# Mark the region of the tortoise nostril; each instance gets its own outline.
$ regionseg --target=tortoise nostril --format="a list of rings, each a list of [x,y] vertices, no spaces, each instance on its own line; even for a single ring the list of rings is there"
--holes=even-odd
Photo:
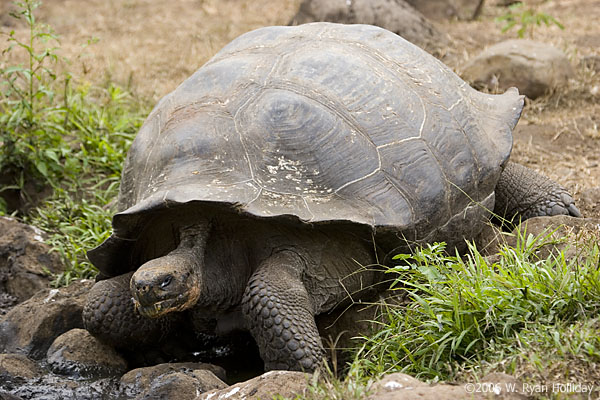
[[[169,275],[165,277],[163,281],[160,285],[160,287],[164,289],[166,287],[172,282],[172,277],[173,276]]]
[[[150,284],[146,281],[143,280],[140,280],[132,282],[132,289],[141,294],[143,293],[147,293],[152,290],[152,285]]]

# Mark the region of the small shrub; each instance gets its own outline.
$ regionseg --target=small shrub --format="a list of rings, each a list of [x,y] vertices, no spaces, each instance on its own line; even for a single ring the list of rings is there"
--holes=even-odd
[[[69,97],[68,129],[64,132],[70,137],[67,143],[70,149],[62,161],[66,167],[59,186],[55,187],[53,194],[41,205],[24,218],[26,222],[37,226],[49,233],[49,243],[55,251],[59,252],[67,264],[67,270],[56,278],[55,284],[68,284],[72,278],[91,277],[97,272],[85,256],[86,251],[100,244],[111,233],[111,217],[115,210],[110,206],[118,193],[121,171],[126,153],[142,123],[147,112],[147,108],[118,86],[109,83],[108,88],[93,88],[86,86],[79,86]]]
[[[17,37],[14,30],[6,34],[9,46],[1,52],[5,56],[14,51],[21,51],[26,54],[27,65],[3,65],[0,72],[3,82],[1,89],[0,108],[0,165],[4,173],[12,173],[15,177],[12,183],[17,187],[23,187],[25,179],[38,179],[51,184],[55,184],[62,168],[60,158],[64,156],[60,135],[53,134],[56,129],[57,113],[63,113],[62,107],[53,105],[56,95],[54,88],[57,76],[52,67],[59,60],[56,51],[59,40],[50,27],[35,21],[34,10],[41,4],[37,1],[26,0],[14,3],[19,10],[10,14],[13,18],[24,21],[29,29],[29,35],[26,41]],[[68,77],[63,83],[68,85]]]
[[[61,255],[66,265],[66,271],[55,279],[55,284],[67,284],[73,278],[94,276],[96,270],[85,257],[85,252],[96,246],[110,234],[110,217],[114,211],[107,205],[117,196],[121,170],[126,153],[148,110],[147,105],[119,86],[109,82],[103,88],[75,81],[67,72],[58,72],[58,38],[47,25],[41,24],[35,19],[34,11],[41,3],[34,0],[15,1],[17,11],[11,14],[15,18],[25,21],[30,33],[26,41],[20,40],[13,30],[6,34],[9,45],[3,52],[23,51],[28,65],[1,65],[0,74],[4,80],[0,97],[0,169],[4,180],[9,182],[0,190],[0,214],[19,211],[9,210],[2,191],[16,190],[26,197],[26,186],[31,183],[51,188],[50,195],[37,207],[25,215],[21,210],[19,216],[23,221],[37,226],[49,233],[49,242],[53,249]]]
[[[526,8],[522,2],[518,2],[510,6],[506,14],[496,18],[496,22],[504,24],[501,30],[504,33],[512,29],[513,27],[518,26],[517,34],[519,38],[524,38],[526,32],[529,32],[529,37],[533,38],[534,27],[544,25],[548,26],[555,25],[562,30],[564,27],[561,23],[552,16],[543,12],[540,12],[533,8]]]

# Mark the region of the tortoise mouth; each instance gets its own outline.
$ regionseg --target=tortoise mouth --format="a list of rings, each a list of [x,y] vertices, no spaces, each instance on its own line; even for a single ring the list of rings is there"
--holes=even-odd
[[[148,304],[144,304],[139,301],[134,297],[134,305],[137,311],[143,316],[149,318],[157,318],[171,312],[175,312],[180,311],[187,308],[187,302],[183,295],[180,296],[163,300]]]

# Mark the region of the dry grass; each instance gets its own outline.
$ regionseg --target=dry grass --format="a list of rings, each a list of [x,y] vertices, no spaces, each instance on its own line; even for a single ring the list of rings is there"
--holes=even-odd
[[[85,54],[70,67],[81,78],[96,82],[106,79],[111,79],[122,84],[129,84],[143,96],[157,99],[174,89],[177,85],[203,64],[223,46],[239,35],[262,26],[286,24],[295,13],[300,0],[282,0],[275,2],[264,0],[173,0],[165,1],[147,0],[45,0],[39,12],[40,19],[52,26],[62,39],[61,52],[73,60],[82,52],[82,45],[90,38],[97,38],[98,42],[84,50]],[[23,30],[18,25],[12,29]]]

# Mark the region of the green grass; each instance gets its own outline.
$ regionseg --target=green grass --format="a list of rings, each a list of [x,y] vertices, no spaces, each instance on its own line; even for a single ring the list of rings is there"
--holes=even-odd
[[[387,307],[386,319],[392,322],[383,325],[378,335],[367,339],[359,354],[360,361],[370,374],[380,374],[397,370],[425,379],[452,379],[460,368],[488,359],[495,353],[497,344],[511,345],[520,333],[543,326],[564,325],[595,316],[600,310],[600,280],[598,243],[591,243],[584,263],[565,259],[564,252],[541,259],[536,255],[545,238],[529,236],[520,238],[517,248],[503,248],[497,261],[492,262],[481,256],[472,245],[468,255],[462,257],[445,255],[441,244],[430,245],[414,254],[399,256],[407,264],[390,269],[388,273],[397,274],[395,288],[407,291],[412,301],[401,307]]]
[[[52,249],[61,255],[66,267],[65,272],[55,278],[55,284],[66,284],[73,278],[92,277],[97,271],[86,259],[85,252],[99,244],[110,232],[110,218],[114,210],[107,206],[117,195],[121,169],[129,146],[149,110],[148,103],[139,99],[128,90],[109,82],[100,87],[75,81],[65,68],[67,64],[56,55],[59,39],[50,28],[35,19],[34,11],[42,3],[32,0],[15,2],[17,11],[12,14],[14,18],[24,22],[29,29],[29,37],[25,40],[18,38],[14,31],[4,32],[9,44],[2,52],[7,56],[18,51],[27,62],[23,65],[0,65],[0,75],[3,79],[0,95],[0,170],[7,183],[0,191],[0,214],[13,214],[25,222],[47,231]],[[2,196],[10,190],[15,191],[24,199],[25,206],[35,206],[32,211],[11,210]],[[38,189],[49,188],[50,195],[39,204],[29,198],[32,186]]]
[[[487,358],[481,361],[480,366],[487,370],[504,372],[520,376],[524,382],[533,384],[557,382],[562,383],[570,382],[587,384],[600,382],[600,318],[588,316],[574,322],[560,321],[554,324],[532,324],[515,334],[514,338],[498,341],[491,347]],[[472,371],[460,377],[462,381],[474,381],[476,375]]]
[[[85,252],[101,243],[111,232],[111,217],[115,210],[111,202],[117,197],[122,165],[127,151],[147,112],[147,108],[129,93],[110,83],[106,88],[94,88],[80,87],[78,92],[70,97],[68,133],[69,141],[65,143],[71,149],[64,158],[64,163],[69,164],[69,168],[65,168],[59,185],[53,185],[54,189],[53,194],[23,220],[40,228],[49,233],[49,245],[60,254],[67,265],[65,272],[57,277],[55,284],[67,284],[72,278],[91,277],[95,275],[96,270],[85,257]]]

